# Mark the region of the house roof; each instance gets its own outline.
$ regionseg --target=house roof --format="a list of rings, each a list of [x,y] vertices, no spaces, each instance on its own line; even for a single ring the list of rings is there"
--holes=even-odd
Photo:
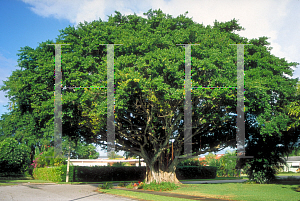
[[[288,161],[300,161],[300,156],[291,156],[287,158],[285,156],[284,160],[285,159]]]

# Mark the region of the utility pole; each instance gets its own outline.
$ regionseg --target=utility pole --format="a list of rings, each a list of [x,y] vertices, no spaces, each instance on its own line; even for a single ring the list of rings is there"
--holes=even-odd
[[[67,167],[66,180],[67,184],[69,181],[69,172],[70,158],[70,148],[71,144],[70,146],[71,141],[69,138],[69,145],[68,158]]]

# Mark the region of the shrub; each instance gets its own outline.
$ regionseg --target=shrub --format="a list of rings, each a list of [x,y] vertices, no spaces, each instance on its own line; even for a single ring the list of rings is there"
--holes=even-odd
[[[145,185],[144,183],[139,181],[138,189],[143,189]]]
[[[127,186],[126,185],[126,183],[124,182],[120,182],[118,185],[118,186],[123,187]]]
[[[129,162],[116,162],[118,163],[113,163],[112,166],[115,167],[129,166],[131,166]]]
[[[127,185],[126,188],[131,189],[135,188],[134,187],[133,183],[131,183]]]
[[[19,144],[19,142],[13,138],[7,138],[0,142],[0,172],[2,176],[12,175],[23,174],[30,163],[30,148],[27,146],[23,144]]]
[[[217,167],[207,166],[178,166],[176,169],[176,175],[178,179],[214,179],[216,176]]]
[[[113,188],[113,184],[111,182],[107,182],[103,184],[99,184],[98,187],[102,189],[112,189]]]
[[[148,184],[144,184],[143,187],[144,190],[148,190],[161,191],[168,191],[175,190],[179,187],[175,184],[170,182],[166,182],[156,183],[156,181],[155,181]]]
[[[197,159],[190,158],[192,159],[187,159],[183,161],[179,162],[178,166],[200,166],[203,164]]]
[[[49,167],[57,166],[66,165],[66,159],[63,157],[53,157],[54,155],[54,147],[47,146],[49,147],[47,148],[45,148],[43,152],[39,153],[38,151],[36,155],[35,154],[35,159],[31,165],[35,168],[41,168],[51,166]]]
[[[89,182],[110,181],[127,181],[138,180],[142,180],[146,177],[144,177],[146,171],[146,167],[126,167],[128,166],[120,167],[114,167],[100,166],[90,167],[76,166],[76,170],[78,170],[78,173],[76,177],[76,181]]]
[[[66,181],[66,174],[67,166],[65,165],[62,166],[49,168],[35,168],[33,172],[33,177],[34,179],[51,181],[56,182],[62,182]],[[75,174],[74,166],[70,166],[69,175],[69,180],[70,182],[74,181],[74,172]]]
[[[133,185],[131,184],[127,187],[129,188],[133,188],[135,186],[139,189],[150,190],[159,191],[163,191],[174,190],[178,188],[178,186],[174,185],[176,184],[170,182],[166,182],[156,183],[156,181],[154,181],[149,184],[145,184],[142,182],[139,183],[139,185],[135,184]]]

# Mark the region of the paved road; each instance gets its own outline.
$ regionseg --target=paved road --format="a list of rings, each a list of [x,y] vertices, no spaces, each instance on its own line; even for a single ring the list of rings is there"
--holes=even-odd
[[[97,185],[72,185],[42,184],[20,184],[22,185],[6,186],[0,186],[0,201],[42,201],[40,200],[47,201],[99,201],[103,200],[108,201],[133,201],[133,199],[126,198],[118,196],[111,195],[94,192],[97,189]]]

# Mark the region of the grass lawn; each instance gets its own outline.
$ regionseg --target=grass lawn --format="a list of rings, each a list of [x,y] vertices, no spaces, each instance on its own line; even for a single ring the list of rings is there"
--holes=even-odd
[[[211,198],[215,198],[231,200],[256,201],[287,201],[285,200],[294,201],[300,201],[300,180],[291,179],[293,180],[278,180],[271,184],[258,184],[236,183],[210,184],[182,184],[179,189],[171,191],[168,193],[184,194]],[[101,192],[129,197],[134,198],[148,200],[187,200],[185,199],[152,195],[136,192],[117,190],[119,189],[100,189]]]
[[[285,200],[294,201],[298,201],[300,197],[300,192],[296,192],[297,185],[263,184],[255,184],[233,183],[224,183],[222,184],[200,184],[194,185],[188,184],[184,185],[179,189],[172,191],[172,193],[176,193],[201,196],[213,198],[220,198],[232,200],[247,200],[251,201],[255,200],[260,201],[258,200],[264,201],[273,200],[280,201],[278,200],[287,201]]]
[[[300,176],[300,173],[280,173],[275,176]]]
[[[128,191],[121,190],[115,189],[100,189],[99,192],[116,195],[118,195],[130,198],[140,199],[144,200],[161,201],[190,201],[190,199],[185,199],[172,197],[168,197],[164,196],[154,195],[143,193]],[[171,192],[173,192],[172,190]]]
[[[18,185],[16,183],[0,183],[0,186],[5,186]]]

